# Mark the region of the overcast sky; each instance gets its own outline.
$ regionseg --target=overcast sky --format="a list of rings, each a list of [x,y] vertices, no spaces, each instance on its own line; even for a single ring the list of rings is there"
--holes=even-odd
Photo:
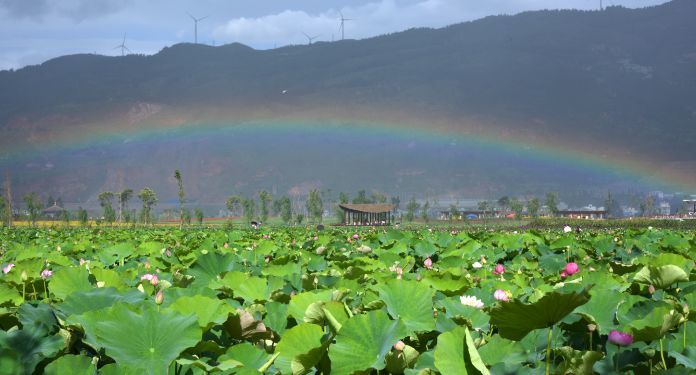
[[[207,17],[198,24],[198,42],[218,45],[233,42],[240,42],[259,49],[308,42],[303,32],[324,41],[340,38],[339,23],[340,11],[348,19],[345,28],[346,38],[363,38],[418,27],[436,27],[498,14],[513,14],[528,10],[568,8],[583,9],[598,9],[599,0],[188,0],[0,0],[0,70],[40,63],[55,56],[77,53],[94,53],[108,55],[120,55],[121,51],[115,47],[121,43],[125,33],[125,44],[133,53],[152,54],[167,46],[182,42],[194,42],[194,24],[186,12],[198,17]],[[603,0],[605,5],[621,5],[634,8],[662,4],[666,0]]]

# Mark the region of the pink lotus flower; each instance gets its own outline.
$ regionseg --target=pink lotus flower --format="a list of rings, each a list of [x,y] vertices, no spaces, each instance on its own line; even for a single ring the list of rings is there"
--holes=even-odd
[[[579,268],[578,264],[574,262],[571,262],[566,265],[565,270],[566,274],[570,276],[578,272],[579,272]]]
[[[141,277],[141,281],[145,281],[146,280],[150,281],[151,285],[153,285],[154,286],[158,284],[158,276],[155,274],[146,274]]]
[[[433,262],[432,261],[429,257],[425,259],[423,265],[424,263],[424,267],[428,269],[432,269]]]
[[[402,279],[403,272],[403,268],[401,267],[396,267],[395,271],[397,275],[397,279]]]
[[[170,250],[168,248],[165,253],[167,257],[171,257],[172,254]]]
[[[226,241],[223,246],[225,248],[229,248],[229,245]]]
[[[86,262],[83,258],[80,258],[79,263],[80,266],[84,265]]]
[[[505,302],[509,302],[510,296],[511,298],[511,293],[507,291],[499,289],[494,292],[494,298],[497,300]]]
[[[361,238],[360,237],[357,233],[353,235],[352,238],[357,240],[357,239]]]
[[[50,278],[52,275],[52,271],[48,270],[49,269],[45,269],[40,273],[41,278],[46,279]]]
[[[561,278],[566,278],[568,275],[566,271],[564,269],[560,274]]]
[[[622,332],[617,330],[612,330],[608,336],[608,340],[613,343],[619,346],[627,346],[633,344],[633,336],[627,333]]]
[[[393,348],[397,351],[403,351],[405,347],[405,343],[403,341],[399,340],[396,344],[393,345]]]
[[[653,294],[654,292],[655,294],[656,288],[653,286],[655,285],[650,285],[648,288],[649,293]]]
[[[313,241],[317,241],[319,239],[318,236],[314,236],[313,239]]]
[[[269,239],[270,238],[269,235],[264,234],[262,237],[264,238],[262,239]]]
[[[15,264],[9,263],[11,264],[8,264],[4,267],[2,269],[3,273],[6,274],[10,272],[13,267],[15,267]]]
[[[504,273],[505,271],[505,267],[501,264],[500,263],[496,264],[493,274],[500,275]]]

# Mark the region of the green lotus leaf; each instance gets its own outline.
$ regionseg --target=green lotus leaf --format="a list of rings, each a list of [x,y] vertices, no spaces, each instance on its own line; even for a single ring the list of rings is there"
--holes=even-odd
[[[339,374],[350,374],[371,369],[382,370],[385,366],[384,358],[396,342],[408,334],[408,330],[400,320],[390,320],[386,313],[379,311],[371,311],[366,314],[356,315],[347,321],[339,332],[336,338],[336,343],[330,346],[329,351],[332,373]]]
[[[589,301],[588,289],[584,289],[578,292],[562,293],[558,291],[547,294],[535,303],[525,304],[518,300],[512,301],[498,305],[492,308],[490,314],[491,318],[490,322],[498,328],[501,337],[519,341],[532,330],[550,327],[559,322],[579,306],[583,305]]]
[[[221,274],[231,271],[234,267],[234,255],[228,253],[224,255],[216,252],[212,252],[199,256],[193,266],[188,270],[188,274],[194,276],[195,279],[194,284],[199,287],[207,286],[210,281],[219,278]]]
[[[615,291],[603,289],[597,289],[590,292],[591,297],[588,303],[577,308],[575,312],[587,318],[597,325],[597,329],[601,335],[605,335],[615,328],[614,320],[618,306],[623,301],[622,294]]]
[[[83,375],[93,375],[97,373],[97,370],[95,365],[89,357],[77,355],[66,355],[60,357],[47,365],[44,370],[44,375],[62,375],[66,374]]]
[[[48,285],[49,292],[51,292],[56,298],[64,300],[69,294],[82,291],[87,291],[93,289],[93,287],[89,280],[89,273],[84,267],[70,267],[57,270],[49,280]]]
[[[266,316],[264,320],[265,325],[281,336],[282,336],[286,329],[288,322],[288,306],[289,305],[274,301],[265,303],[266,312]]]
[[[118,272],[110,269],[104,269],[92,267],[90,271],[97,281],[101,287],[107,288],[111,287],[115,288],[119,290],[125,290],[129,288],[129,287]]]
[[[627,316],[631,316],[636,317],[626,324],[630,329],[635,341],[643,341],[648,342],[662,338],[668,332],[679,324],[682,315],[676,312],[668,306],[655,306],[651,308],[645,309],[646,303],[638,303],[628,312]]]
[[[101,347],[105,349],[107,355],[114,359],[118,365],[137,370],[144,374],[165,374],[169,365],[184,349],[194,346],[201,338],[201,330],[198,326],[195,316],[179,314],[170,310],[159,312],[154,304],[145,304],[139,310],[134,310],[130,305],[120,302],[109,309],[90,312],[84,315],[84,328],[87,335],[87,342],[97,348]]]
[[[513,364],[519,365],[527,359],[527,352],[523,346],[518,342],[505,339],[495,334],[486,344],[478,348],[479,355],[485,364],[489,366],[493,366],[500,363]]]
[[[50,358],[63,349],[65,344],[63,339],[60,335],[50,336],[43,336],[42,332],[38,332],[31,329],[23,329],[9,332],[0,330],[0,371],[9,374],[32,374],[38,363],[47,358]]]
[[[179,298],[170,305],[168,309],[175,311],[183,315],[195,315],[197,319],[199,327],[206,331],[215,325],[224,323],[227,320],[230,313],[234,313],[236,309],[220,300],[204,296],[196,295],[198,296],[184,297]]]
[[[412,368],[408,368],[404,370],[404,374],[409,375],[434,375],[438,372],[435,370],[434,355],[434,350],[429,350],[420,354]]]
[[[452,331],[443,333],[438,336],[437,343],[434,354],[435,360],[435,366],[442,375],[462,375],[473,374],[488,375],[489,371],[482,360],[476,348],[467,327],[458,327]]]
[[[20,305],[23,301],[22,295],[20,293],[17,289],[6,284],[0,283],[0,306],[16,306]]]
[[[663,289],[668,287],[677,282],[684,282],[689,280],[687,273],[681,268],[675,265],[665,265],[663,266],[644,266],[634,277],[634,281],[640,283],[653,286],[658,289]]]
[[[57,306],[59,310],[68,317],[76,315],[81,315],[87,312],[111,307],[115,302],[120,301],[131,303],[136,303],[144,300],[146,296],[142,293],[132,289],[122,294],[113,288],[95,288],[86,291],[76,292],[67,296],[64,301]]]
[[[696,347],[690,346],[685,349],[684,353],[671,352],[667,353],[676,360],[676,362],[682,365],[691,370],[696,370]]]
[[[18,309],[19,320],[24,329],[30,329],[35,333],[41,336],[43,336],[55,333],[58,329],[58,322],[52,308],[48,305],[44,303],[40,303],[35,305],[25,303]]]
[[[392,318],[402,320],[411,333],[423,331],[429,331],[435,329],[435,319],[433,316],[433,290],[426,285],[416,281],[398,280],[392,280],[378,287],[380,298],[385,302],[388,311]]]
[[[298,321],[302,321],[308,307],[313,303],[320,301],[328,302],[332,299],[333,293],[331,290],[322,290],[320,291],[315,291],[300,293],[292,297],[289,304],[288,314]]]
[[[452,297],[439,301],[440,305],[445,308],[445,315],[449,318],[457,320],[464,319],[470,324],[473,329],[485,329],[489,324],[490,317],[487,313],[480,309],[465,305],[462,304],[459,296],[455,297]]]
[[[218,362],[224,362],[228,360],[232,360],[241,363],[245,367],[253,369],[260,369],[271,357],[271,355],[267,354],[264,350],[260,349],[249,343],[242,343],[231,347],[224,355],[223,355],[218,358]]]
[[[271,294],[269,293],[267,280],[262,278],[246,276],[245,280],[238,284],[234,291],[235,296],[238,296],[243,298],[247,304],[251,304],[255,302],[261,302],[267,300]]]
[[[275,362],[276,367],[280,369],[283,374],[287,374],[300,375],[309,373],[321,358],[324,352],[324,348],[321,341],[324,333],[321,327],[315,324],[307,323],[301,323],[285,332],[275,350],[279,355]]]
[[[327,323],[330,325],[334,332],[338,332],[343,324],[350,318],[343,303],[338,301],[331,301],[327,302],[319,301],[310,305],[305,312],[304,321],[308,323],[312,323],[320,325]]]

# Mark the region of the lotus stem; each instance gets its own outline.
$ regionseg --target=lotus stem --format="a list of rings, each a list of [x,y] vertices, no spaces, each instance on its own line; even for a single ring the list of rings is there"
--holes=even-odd
[[[33,296],[33,299],[36,300],[38,299],[38,295],[35,288],[34,282],[32,282],[31,285],[33,293],[32,292]]]
[[[549,331],[547,336],[547,340],[546,361],[546,366],[545,373],[546,375],[550,375],[550,364],[551,344],[553,326],[549,328]]]
[[[44,279],[43,281],[45,293],[45,297],[47,301],[49,298],[49,294],[48,292],[46,280]]]
[[[280,352],[277,352],[263,365],[257,370],[261,373],[265,373],[268,370],[275,360],[280,354]]]
[[[592,351],[593,349],[593,332],[589,332],[589,350]]]
[[[22,288],[22,294],[23,300],[26,300],[26,281],[23,281]]]
[[[661,337],[659,341],[660,347],[660,354],[663,366],[666,371],[667,367],[664,355],[663,346],[663,340]]]
[[[688,312],[683,324],[684,328],[683,337],[683,347],[686,348],[687,346],[687,328],[688,316]]]

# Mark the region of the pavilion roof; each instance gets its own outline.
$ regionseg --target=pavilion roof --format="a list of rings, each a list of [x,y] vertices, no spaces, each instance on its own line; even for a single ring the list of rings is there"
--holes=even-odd
[[[396,206],[392,204],[341,204],[338,206],[345,210],[358,212],[369,213],[382,213],[389,212],[395,209]]]
[[[56,204],[54,204],[54,205],[43,210],[43,213],[56,213],[61,212],[66,210]]]

